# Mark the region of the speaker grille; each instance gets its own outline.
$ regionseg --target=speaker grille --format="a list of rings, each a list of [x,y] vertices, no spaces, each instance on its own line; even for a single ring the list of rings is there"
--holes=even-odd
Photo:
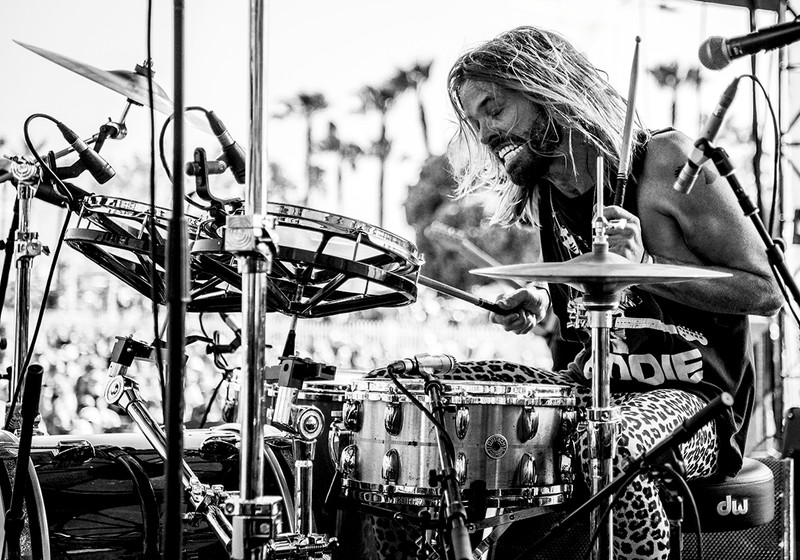
[[[765,525],[735,532],[705,533],[703,537],[703,560],[794,560],[793,527],[794,523],[793,500],[794,489],[793,478],[793,464],[791,460],[768,457],[754,457],[772,469],[775,482],[775,517],[771,522]],[[695,558],[697,554],[697,537],[691,533],[683,533],[683,555],[687,558]],[[685,515],[690,515],[687,503]]]

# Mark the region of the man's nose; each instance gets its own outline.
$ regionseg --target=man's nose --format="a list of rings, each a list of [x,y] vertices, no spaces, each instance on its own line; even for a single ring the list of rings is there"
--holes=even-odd
[[[490,145],[492,138],[496,135],[496,131],[485,122],[480,122],[479,125],[478,137],[481,142],[486,145]]]

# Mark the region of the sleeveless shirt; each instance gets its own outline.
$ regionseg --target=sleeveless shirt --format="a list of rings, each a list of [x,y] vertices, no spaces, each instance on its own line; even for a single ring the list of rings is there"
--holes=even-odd
[[[611,327],[611,392],[639,392],[662,388],[675,388],[697,395],[708,402],[724,391],[734,396],[734,405],[715,421],[719,442],[718,471],[726,475],[733,475],[741,468],[747,431],[754,398],[754,371],[748,316],[702,311],[634,287],[626,289],[615,316],[615,324],[622,324],[624,328]],[[572,234],[583,253],[591,250],[591,214],[594,202],[594,190],[576,198],[568,199],[550,185],[544,184],[541,192],[539,214],[543,258],[547,263],[572,259],[562,238],[565,230]],[[570,324],[569,300],[581,295],[564,284],[550,284],[554,312],[559,319],[563,338],[583,343],[583,348],[568,367],[571,375],[583,384],[591,384],[591,339],[585,323]],[[645,145],[635,151],[623,207],[637,216],[637,180],[643,169],[647,149]],[[620,322],[616,314],[626,318]]]

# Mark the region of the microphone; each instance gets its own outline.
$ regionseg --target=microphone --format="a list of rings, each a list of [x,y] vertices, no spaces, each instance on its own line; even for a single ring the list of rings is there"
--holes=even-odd
[[[246,156],[245,152],[237,142],[235,142],[220,119],[215,115],[213,111],[207,111],[206,115],[212,130],[221,144],[224,156],[227,163],[234,175],[237,183],[241,184],[245,184],[246,174]]]
[[[99,184],[103,184],[115,176],[115,171],[101,156],[64,124],[59,122],[57,126],[61,132],[65,140],[70,143],[72,148],[76,151],[81,162]]]
[[[785,46],[794,42],[800,40],[800,22],[794,21],[775,25],[738,37],[727,39],[717,36],[709,37],[700,47],[698,53],[700,62],[707,68],[713,70],[719,70],[725,67],[734,59],[753,54],[763,50],[769,50]]]
[[[693,187],[699,175],[701,167],[708,159],[704,152],[703,146],[714,140],[723,122],[727,111],[734,99],[738,85],[739,79],[738,76],[726,89],[723,93],[718,104],[707,120],[699,138],[695,143],[693,149],[681,171],[674,185],[673,189],[687,195]]]
[[[455,370],[457,366],[456,360],[452,356],[443,354],[437,355],[420,354],[413,357],[394,362],[388,366],[388,370],[394,374],[415,373],[419,373],[422,368],[433,374],[444,374],[449,373]]]

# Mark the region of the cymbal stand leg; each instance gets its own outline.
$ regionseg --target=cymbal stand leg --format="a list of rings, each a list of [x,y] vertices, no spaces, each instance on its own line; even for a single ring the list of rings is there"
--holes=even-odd
[[[18,217],[19,221],[16,236],[15,250],[17,265],[15,296],[15,340],[13,366],[9,381],[9,396],[13,395],[20,387],[24,374],[25,362],[29,349],[29,327],[31,303],[30,299],[32,259],[42,253],[43,247],[36,232],[30,230],[31,212],[31,202],[35,195],[40,177],[40,171],[35,165],[22,158],[17,158],[11,168],[12,174],[17,181],[18,199]],[[19,428],[19,410],[22,403],[19,399],[14,409],[7,412],[9,420],[6,424],[9,431],[16,432]]]
[[[120,339],[115,346],[110,369],[111,375],[105,390],[105,396],[107,403],[121,406],[134,421],[153,448],[163,460],[167,460],[168,449],[166,435],[150,413],[136,386],[135,381],[125,375],[130,364],[136,355],[142,356],[142,349],[139,344],[129,339]],[[189,505],[194,513],[203,516],[214,533],[226,550],[230,551],[232,536],[232,527],[222,512],[221,506],[226,506],[227,494],[222,488],[212,487],[201,483],[186,461],[181,457],[181,482],[184,487]]]
[[[588,443],[590,462],[590,486],[592,495],[596,495],[613,480],[613,465],[616,454],[616,439],[619,420],[619,408],[611,406],[609,350],[610,346],[610,330],[612,322],[612,311],[615,306],[601,305],[596,309],[592,309],[592,304],[587,302],[588,319],[592,334],[592,406],[587,410],[588,430]],[[609,511],[606,518],[600,519],[605,507],[599,507],[592,510],[590,528],[599,532],[593,548],[593,559],[598,560],[613,559],[613,512]],[[602,505],[610,506],[612,497]]]

